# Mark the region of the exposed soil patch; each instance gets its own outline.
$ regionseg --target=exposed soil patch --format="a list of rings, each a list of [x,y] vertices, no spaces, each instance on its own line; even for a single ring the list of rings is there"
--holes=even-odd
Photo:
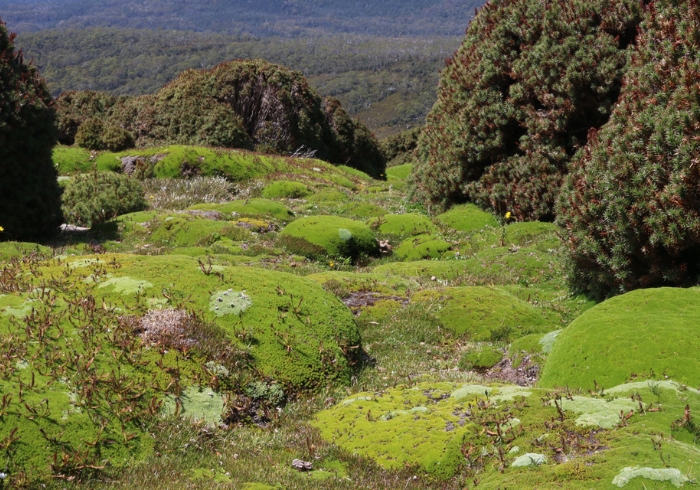
[[[540,366],[533,361],[529,355],[523,358],[521,363],[517,368],[512,365],[511,359],[505,358],[494,366],[483,373],[482,376],[488,380],[516,384],[520,386],[533,386],[539,378],[540,370]]]
[[[348,296],[342,299],[343,303],[351,309],[355,315],[359,315],[362,308],[366,307],[373,306],[378,302],[384,300],[391,300],[399,302],[403,305],[407,305],[410,302],[405,297],[393,296],[388,296],[375,292],[355,292],[348,295]]]

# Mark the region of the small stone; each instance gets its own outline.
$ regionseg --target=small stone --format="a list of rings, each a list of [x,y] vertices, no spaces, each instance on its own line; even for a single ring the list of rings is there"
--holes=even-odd
[[[437,277],[436,279],[436,276],[432,276],[431,279],[431,281],[436,281]]]
[[[292,462],[292,467],[298,470],[299,471],[309,471],[313,470],[313,467],[312,463],[303,461],[298,459],[294,459]]]
[[[222,302],[223,301],[221,297],[217,298],[218,303],[219,302]]]

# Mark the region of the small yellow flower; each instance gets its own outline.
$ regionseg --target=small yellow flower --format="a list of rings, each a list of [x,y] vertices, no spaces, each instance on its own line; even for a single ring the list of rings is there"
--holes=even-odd
[[[334,267],[335,265],[335,263],[334,262],[330,262],[329,265],[330,267]]]
[[[505,214],[505,218],[506,220],[511,218],[511,216],[512,216],[510,211]]]
[[[0,227],[0,233],[5,231],[4,230],[4,229],[1,225]]]
[[[154,199],[154,196],[152,195],[149,196],[150,199]]]

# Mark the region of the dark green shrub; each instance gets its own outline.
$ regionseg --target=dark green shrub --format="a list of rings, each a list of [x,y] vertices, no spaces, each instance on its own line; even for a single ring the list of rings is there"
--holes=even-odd
[[[634,39],[642,8],[637,0],[579,0],[543,2],[539,0],[493,0],[482,8],[470,25],[463,43],[442,73],[438,99],[429,116],[419,142],[419,161],[414,170],[413,195],[438,209],[469,200],[502,215],[508,210],[519,220],[552,220],[555,200],[570,158],[587,142],[588,128],[600,128],[607,120],[618,97],[627,59],[627,48]]]
[[[51,106],[52,99],[43,80],[34,67],[25,63],[22,52],[14,49],[14,34],[8,34],[5,24],[0,21],[0,228],[0,241],[14,240],[19,241],[37,241],[47,238],[57,230],[62,222],[60,203],[60,189],[57,182],[57,174],[52,162],[52,149],[56,141],[56,131],[54,125],[55,114]]]
[[[125,175],[108,172],[94,172],[94,173],[79,175],[71,179],[66,188],[63,195],[63,212],[68,223],[84,226],[91,226],[100,224],[110,220],[122,214],[143,210],[147,206],[142,187],[138,181]]]
[[[135,143],[134,139],[130,132],[112,124],[105,124],[100,120],[96,118],[88,118],[79,127],[74,137],[75,142],[78,146],[89,150],[100,151],[106,150],[116,152],[128,149],[134,147]]]
[[[387,137],[380,142],[380,148],[387,162],[387,167],[393,167],[407,164],[414,163],[416,157],[415,153],[418,146],[418,140],[422,131],[422,127],[417,127],[408,129]]]
[[[102,136],[105,128],[103,122],[95,118],[91,118],[84,121],[79,127],[75,136],[75,141],[78,146],[85,149],[99,151],[104,150],[104,145],[102,140]]]
[[[128,97],[124,96],[118,97],[107,93],[92,91],[68,91],[63,93],[54,101],[57,114],[56,126],[58,130],[58,136],[59,142],[68,145],[74,144],[76,135],[80,126],[88,119],[103,119],[110,114],[114,107],[125,101]]]
[[[571,270],[569,276],[574,287],[600,298],[639,288],[665,285],[682,286],[697,284],[700,273],[700,161],[700,93],[697,82],[700,78],[700,57],[697,46],[700,35],[700,11],[692,2],[663,0],[650,4],[619,102],[608,124],[596,133],[592,131],[589,145],[575,164],[562,192],[558,206],[559,222],[567,231]]]
[[[386,160],[375,137],[365,125],[351,118],[337,99],[327,98],[325,102],[325,109],[329,123],[334,135],[329,154],[326,158],[333,163],[343,164],[362,171],[371,176],[378,179],[385,179]]]
[[[105,149],[112,152],[117,152],[132,148],[136,145],[132,134],[126,130],[114,125],[109,125],[104,128],[102,135],[102,144]]]

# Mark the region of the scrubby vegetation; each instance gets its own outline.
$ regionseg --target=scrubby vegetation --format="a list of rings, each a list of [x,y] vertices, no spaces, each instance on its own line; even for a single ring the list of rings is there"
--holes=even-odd
[[[261,60],[228,62],[209,70],[187,70],[153,95],[117,99],[108,95],[68,92],[59,97],[57,104],[61,130],[67,143],[73,140],[81,147],[92,150],[120,151],[135,145],[143,147],[159,144],[199,145],[228,148],[255,149],[262,152],[284,155],[296,154],[314,156],[323,160],[356,168],[376,178],[384,175],[386,162],[375,138],[364,125],[351,119],[336,99],[322,99],[300,73]]]
[[[367,156],[370,168],[378,147],[363,147],[367,134],[330,100],[324,107],[296,74],[257,63],[221,67],[221,72],[189,72],[162,91],[170,95],[116,100],[93,93],[72,94],[58,128],[83,143],[82,128],[70,122],[101,114],[84,132],[97,143],[90,149],[60,145],[52,153],[64,194],[65,216],[90,228],[69,227],[46,244],[0,242],[0,486],[55,488],[197,488],[457,489],[472,488],[678,488],[693,485],[699,476],[700,432],[694,419],[700,407],[700,363],[695,361],[699,317],[693,207],[696,74],[693,47],[699,38],[697,4],[678,0],[615,4],[505,0],[489,3],[468,35],[490,34],[488,49],[462,48],[446,71],[456,76],[458,60],[500,57],[516,79],[495,109],[511,103],[513,127],[482,121],[480,130],[518,136],[523,155],[511,154],[505,161],[526,166],[544,156],[555,160],[556,179],[523,172],[534,187],[547,185],[546,203],[524,188],[531,211],[517,204],[487,206],[471,191],[487,181],[479,178],[459,191],[473,200],[437,214],[437,201],[416,202],[407,196],[407,180],[418,186],[427,161],[413,161],[416,131],[384,144],[382,158],[400,159],[383,176],[315,159],[301,150],[294,157],[191,144],[193,138],[245,135],[253,149],[280,153],[292,138],[313,137],[316,109],[323,113],[338,145]],[[284,124],[236,110],[216,115],[223,124],[209,124],[189,101],[209,92],[213,109],[219,94],[235,100],[239,86],[216,78],[259,68],[282,86],[264,101]],[[145,106],[188,115],[177,121],[150,114],[149,131],[177,144],[118,151],[97,148],[110,119],[121,117],[126,131]],[[532,105],[539,95],[517,91],[538,87],[558,93],[537,123],[517,116],[546,109]],[[594,102],[602,129],[577,142],[569,124],[585,124]],[[555,223],[525,219],[531,215],[547,217],[569,165],[574,165],[560,196]],[[567,76],[525,65],[540,55]],[[478,97],[504,88],[496,83],[464,95]],[[565,90],[580,82],[590,97],[578,98]],[[484,148],[468,138],[462,142],[470,153]],[[311,104],[293,106],[295,89]],[[617,85],[622,94],[619,104],[609,102]],[[502,164],[494,154],[485,175]],[[253,82],[248,101],[261,99]],[[486,70],[481,80],[504,81]],[[643,15],[637,39],[630,30]],[[594,76],[581,83],[581,67]],[[437,133],[429,127],[418,143]],[[527,108],[512,102],[530,97]]]

